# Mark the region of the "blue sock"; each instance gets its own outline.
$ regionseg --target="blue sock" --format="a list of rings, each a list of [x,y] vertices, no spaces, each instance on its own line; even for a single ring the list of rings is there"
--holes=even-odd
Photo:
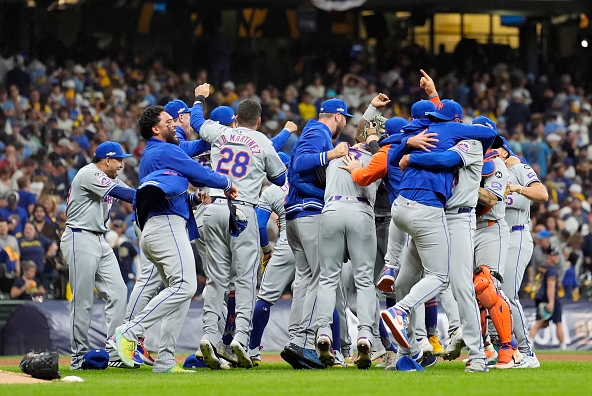
[[[253,349],[258,348],[261,344],[262,336],[265,329],[269,321],[271,304],[263,300],[258,300],[255,305],[252,321],[253,325],[250,337],[249,349]]]
[[[395,305],[396,302],[395,299],[390,298],[386,298],[386,307],[387,309]]]
[[[437,319],[438,311],[437,298],[435,297],[425,303],[425,324],[426,328],[427,336],[430,337],[437,334]]]
[[[224,334],[222,340],[225,345],[230,345],[233,339],[236,328],[235,319],[236,321],[235,302],[235,291],[231,291],[228,296],[227,301],[227,310],[228,312],[225,327]]]
[[[396,352],[396,349],[391,341],[387,330],[382,319],[380,319],[379,322],[379,333],[383,344],[387,350],[388,351],[392,351]]]
[[[332,349],[337,351],[341,351],[340,326],[340,317],[338,312],[337,309],[334,309],[333,316],[333,322],[331,326],[332,336],[333,339],[332,344]]]

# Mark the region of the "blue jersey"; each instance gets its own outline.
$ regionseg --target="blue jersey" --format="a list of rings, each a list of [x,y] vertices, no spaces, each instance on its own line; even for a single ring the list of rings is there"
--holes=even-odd
[[[285,204],[286,212],[286,218],[289,220],[294,218],[320,214],[324,204],[324,191],[325,187],[318,177],[317,170],[329,163],[327,152],[333,149],[332,136],[331,132],[326,125],[315,120],[310,120],[304,128],[300,137],[293,148],[291,163],[288,173],[288,180],[290,188]]]
[[[190,215],[190,210],[187,191],[187,181],[197,187],[209,187],[227,190],[232,186],[232,182],[227,178],[203,166],[191,158],[178,146],[150,137],[142,154],[139,169],[139,175],[141,180],[156,171],[169,170],[176,172],[180,177],[185,178],[184,192],[178,191],[179,199],[171,199],[161,200],[155,197],[152,206],[148,205],[149,209],[145,215],[145,219],[155,216],[171,214],[180,216],[188,220],[188,229],[193,237],[197,231],[194,217]]]
[[[444,208],[452,192],[455,167],[435,171],[422,169],[409,165],[403,174],[400,186],[400,194],[405,198],[419,202],[425,205]],[[431,122],[428,127],[428,133],[437,133],[438,140],[431,152],[442,152],[452,147],[460,140],[471,139],[482,141],[484,149],[490,147],[496,134],[494,129],[481,125],[469,125],[453,122]],[[401,158],[410,151],[406,145],[407,139],[425,130],[417,122],[417,126],[412,122],[403,128],[403,138],[401,144],[389,161],[389,167],[398,165]]]
[[[204,153],[210,150],[211,148],[210,144],[200,139],[192,141],[186,141],[186,132],[180,127],[176,125],[176,135],[179,140],[179,147],[187,154],[191,157],[195,157]],[[142,178],[142,176],[139,177]]]

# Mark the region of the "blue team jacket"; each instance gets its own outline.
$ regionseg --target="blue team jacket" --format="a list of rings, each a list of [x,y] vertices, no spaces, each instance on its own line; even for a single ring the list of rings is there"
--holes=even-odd
[[[182,177],[192,184],[197,187],[211,187],[226,190],[232,186],[232,182],[228,178],[209,169],[196,162],[183,151],[180,147],[173,144],[167,143],[155,138],[152,138],[148,140],[140,161],[139,170],[140,179],[143,180],[150,174],[156,171],[174,171],[177,177]],[[188,231],[190,231],[190,237],[196,234],[191,232],[193,227],[197,230],[194,217],[189,215],[189,203],[186,195],[184,202],[173,200],[167,200],[166,204],[158,203],[154,204],[154,209],[149,212],[147,219],[154,216],[171,214],[180,216],[188,220]],[[173,173],[169,173],[161,177],[172,177]],[[157,173],[154,177],[160,177]],[[184,189],[187,190],[187,184]]]
[[[182,128],[177,125],[175,130],[176,135],[179,140],[179,147],[186,153],[191,157],[195,157],[212,149],[209,143],[200,139],[191,141],[187,141],[186,136],[186,132]]]
[[[288,178],[290,189],[285,201],[286,217],[289,220],[300,217],[320,214],[324,204],[324,191],[325,187],[320,181],[316,170],[328,164],[327,152],[333,148],[331,132],[326,125],[315,120],[310,120],[304,128],[300,137],[293,148],[291,163],[288,172]]]
[[[452,192],[454,168],[443,169],[437,172],[417,168],[411,165],[403,173],[399,191],[402,196],[429,206],[444,207]],[[437,133],[439,141],[431,152],[442,152],[454,146],[459,140],[472,139],[481,141],[484,147],[490,147],[496,134],[494,129],[478,125],[469,125],[453,122],[434,122],[429,124],[428,132]],[[409,152],[406,143],[408,138],[418,134],[427,128],[416,122],[416,126],[412,122],[403,128],[403,138],[400,145],[389,158],[389,169],[398,165],[401,157]]]

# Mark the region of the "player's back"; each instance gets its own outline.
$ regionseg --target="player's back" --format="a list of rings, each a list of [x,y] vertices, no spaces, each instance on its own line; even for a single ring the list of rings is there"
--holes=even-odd
[[[468,207],[475,208],[478,202],[478,191],[481,181],[483,149],[480,141],[474,140],[463,140],[450,149],[458,153],[462,160],[464,165],[455,171],[455,178],[451,197],[447,200],[446,209],[452,209],[462,207]]]
[[[259,202],[259,208],[267,211],[277,213],[280,223],[280,238],[286,238],[286,211],[284,205],[286,197],[289,191],[289,184],[287,179],[283,186],[271,185],[265,189],[261,195]]]
[[[344,197],[362,198],[366,199],[371,206],[373,206],[376,198],[376,192],[381,179],[365,187],[359,185],[354,182],[349,172],[338,167],[343,165],[343,158],[338,158],[329,162],[326,171],[325,203],[330,201],[331,197],[342,197],[342,199],[347,199]],[[361,150],[350,148],[349,155],[361,161],[364,167],[367,165],[372,157],[371,153]]]
[[[503,160],[496,156],[493,160],[495,164],[495,172],[484,180],[484,188],[491,192],[499,198],[498,202],[484,215],[478,218],[478,221],[491,220],[499,220],[504,219],[506,208],[506,200],[509,190],[507,183],[509,174]]]
[[[274,149],[269,139],[261,133],[244,127],[232,128],[207,120],[200,129],[200,136],[211,144],[211,154],[212,169],[228,177],[240,191],[237,200],[245,201],[254,205],[258,203],[261,186],[266,175],[271,178],[281,175],[286,169]],[[222,196],[211,192],[211,196]]]
[[[516,225],[530,224],[530,210],[531,202],[529,199],[518,193],[509,192],[505,202],[506,206],[505,211],[505,219],[509,227]],[[528,164],[517,164],[508,169],[509,176],[508,181],[513,184],[517,184],[523,186],[528,186],[534,182],[538,182],[539,180],[534,170]]]

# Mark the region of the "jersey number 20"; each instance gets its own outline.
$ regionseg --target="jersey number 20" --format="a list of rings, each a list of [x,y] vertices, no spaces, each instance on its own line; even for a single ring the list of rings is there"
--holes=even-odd
[[[239,179],[243,178],[247,174],[248,166],[250,162],[250,155],[245,151],[240,151],[236,154],[231,148],[223,148],[220,152],[220,158],[218,162],[216,172],[226,175],[232,174],[233,178]]]

